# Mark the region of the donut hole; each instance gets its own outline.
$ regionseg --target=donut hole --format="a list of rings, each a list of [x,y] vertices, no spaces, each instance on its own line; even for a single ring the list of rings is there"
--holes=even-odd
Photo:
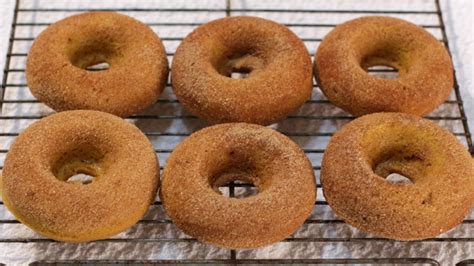
[[[76,184],[89,184],[95,182],[99,176],[101,176],[105,170],[103,164],[103,155],[97,150],[91,147],[83,146],[71,150],[62,154],[62,156],[53,164],[52,171],[55,177],[61,181]]]
[[[249,77],[252,70],[248,68],[243,68],[237,69],[233,68],[230,73],[229,77],[235,79],[244,79]]]
[[[220,173],[214,176],[211,180],[211,185],[212,189],[223,196],[227,197],[244,198],[257,195],[259,192],[259,188],[255,185],[255,181],[256,177],[253,169],[248,169],[230,168],[232,169],[227,169]]]
[[[370,53],[362,59],[360,64],[363,70],[369,74],[369,75],[384,79],[395,79],[399,78],[400,74],[400,70],[402,66],[401,60],[399,55],[394,48],[390,49],[390,47],[386,47],[381,49],[376,49]]]
[[[369,75],[385,79],[395,79],[399,78],[399,73],[398,69],[395,68],[390,66],[384,65],[375,65],[367,68],[366,72],[367,71]]]
[[[377,156],[373,165],[373,169],[376,174],[392,184],[414,184],[417,176],[421,176],[424,170],[428,164],[425,160],[405,146],[395,146],[390,147]]]
[[[384,178],[389,182],[393,184],[413,184],[413,182],[410,178],[397,173],[390,173],[389,175]]]
[[[229,55],[218,59],[214,65],[217,72],[223,76],[234,79],[243,79],[250,78],[255,71],[264,68],[265,63],[263,59],[259,56],[257,52],[252,49],[244,49],[240,51],[235,51]]]
[[[263,191],[269,185],[269,179],[263,173],[259,165],[266,164],[260,160],[256,152],[251,149],[255,147],[243,149],[232,147],[234,148],[228,150],[223,148],[222,152],[217,159],[212,160],[213,164],[209,166],[208,179],[210,187],[218,194],[228,197],[243,198],[254,196]]]
[[[77,50],[76,48],[70,57],[71,63],[75,66],[82,69],[89,71],[104,71],[110,69],[112,64],[111,61],[119,55],[118,49],[114,47],[113,43],[106,43],[99,41],[93,42],[81,45]]]
[[[82,184],[89,184],[93,182],[94,176],[89,175],[84,173],[79,173],[69,177],[66,181],[66,182],[73,183],[78,183],[78,182]]]
[[[234,180],[236,181],[230,182],[228,183],[218,187],[218,193],[222,195],[222,196],[241,199],[241,198],[245,198],[257,195],[259,192],[258,188],[253,185],[253,184],[246,181],[238,180]],[[233,193],[231,188],[233,185]]]
[[[90,66],[87,66],[85,69],[89,71],[101,71],[108,70],[110,68],[110,64],[106,62],[101,62]]]
[[[395,184],[415,184],[429,175],[438,171],[435,155],[440,153],[437,148],[431,141],[433,137],[420,131],[416,126],[408,125],[399,125],[391,123],[387,123],[371,129],[367,132],[362,143],[363,148],[369,164],[375,174],[388,182]],[[398,174],[394,176],[390,175]]]

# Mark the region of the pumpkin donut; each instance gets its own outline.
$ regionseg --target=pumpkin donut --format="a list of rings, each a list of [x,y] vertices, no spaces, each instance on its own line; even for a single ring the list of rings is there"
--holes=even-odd
[[[312,90],[312,78],[311,59],[302,41],[292,32],[287,28],[274,22],[261,18],[241,16],[219,19],[205,24],[199,27],[186,37],[177,49],[172,66],[172,83],[174,92],[181,103],[188,111],[211,123],[238,122],[245,122],[267,125],[282,119],[302,105],[310,97]],[[247,78],[237,79],[231,77],[233,72],[246,73]]]
[[[345,126],[333,136],[327,148],[322,161],[321,180],[324,196],[334,212],[348,223],[362,230],[384,237],[401,240],[416,240],[434,237],[458,225],[470,211],[474,204],[474,162],[467,150],[452,134],[430,121],[411,115],[399,113],[377,113],[358,118]],[[409,178],[413,184],[391,183],[385,178],[392,173],[397,173]]]
[[[301,149],[287,137],[271,129],[257,125],[241,123],[230,123],[217,125],[200,130],[179,144],[170,156],[165,167],[162,182],[161,197],[165,210],[175,224],[186,233],[202,241],[228,248],[251,248],[266,245],[284,239],[295,231],[312,212],[316,196],[316,189],[314,173],[310,162]],[[259,194],[245,198],[228,198],[218,193],[218,187],[235,180],[246,181],[254,184],[259,190]]]
[[[27,83],[33,95],[50,107],[57,111],[80,109],[91,109],[110,113],[123,117],[136,113],[155,103],[165,86],[168,76],[168,64],[165,51],[160,39],[148,26],[130,17],[112,12],[91,12],[72,16],[55,23],[50,26],[39,35],[34,42],[28,56],[26,71]],[[109,69],[101,71],[90,71],[85,68],[104,62],[109,63]]]
[[[153,148],[148,140],[138,128],[113,115],[96,111],[66,111],[46,117],[32,124],[17,137],[6,157],[3,174],[3,202],[17,219],[35,231],[47,237],[57,240],[71,242],[81,242],[102,239],[116,234],[135,224],[145,213],[155,198],[159,183],[159,165]],[[71,182],[69,178],[80,173],[94,177],[91,183]]]
[[[453,87],[453,69],[449,54],[443,45],[424,29],[406,21],[394,18],[374,16],[376,17],[364,17],[349,21],[338,26],[327,35],[318,48],[314,65],[315,76],[321,89],[332,103],[352,114],[357,116],[377,112],[402,112],[421,116],[430,112],[443,103],[448,97]],[[376,65],[390,66],[398,70],[399,76],[395,79],[386,79],[369,75],[366,69]]]

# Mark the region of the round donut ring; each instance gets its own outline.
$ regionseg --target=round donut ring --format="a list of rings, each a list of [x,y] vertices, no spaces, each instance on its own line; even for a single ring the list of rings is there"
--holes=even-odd
[[[361,117],[349,123],[333,136],[327,148],[322,162],[321,181],[325,198],[335,213],[348,223],[362,230],[384,237],[401,240],[415,240],[434,237],[458,225],[468,213],[474,204],[474,163],[466,148],[458,142],[457,138],[444,129],[429,121],[415,116],[399,113],[378,113]],[[390,173],[397,173],[409,178],[413,184],[392,183],[385,179]]]
[[[172,81],[173,89],[178,99],[188,111],[211,123],[238,122],[245,122],[267,125],[282,119],[300,107],[310,97],[312,90],[312,69],[310,56],[301,40],[287,28],[269,20],[253,17],[228,17],[207,23],[199,27],[186,37],[177,50],[173,60],[172,73]],[[247,78],[241,79],[230,78],[233,72],[248,73]]]
[[[316,196],[316,189],[314,173],[310,162],[301,149],[287,137],[271,129],[261,126],[242,123],[230,123],[217,125],[203,129],[193,134],[179,145],[170,156],[165,167],[162,182],[161,197],[165,210],[175,224],[186,233],[202,241],[228,248],[251,248],[266,245],[284,239],[295,231],[312,212]],[[218,187],[235,180],[253,183],[259,190],[258,194],[245,198],[229,198],[219,194]]]
[[[315,76],[321,89],[331,102],[348,112],[356,116],[377,112],[402,112],[421,116],[430,112],[443,103],[448,97],[453,87],[453,69],[449,54],[442,44],[422,28],[408,22],[398,19],[386,17],[362,17],[339,25],[324,38],[317,51],[314,67]],[[395,79],[386,79],[369,75],[367,71],[369,67],[378,65],[390,66],[398,70],[399,76]]]
[[[57,240],[71,242],[81,242],[102,239],[118,233],[135,224],[145,213],[155,198],[159,183],[159,166],[153,147],[140,130],[134,126],[115,116],[97,111],[67,111],[52,115],[32,124],[17,137],[6,157],[3,174],[3,200],[6,206],[18,220],[44,236]],[[90,184],[67,181],[70,177],[80,173],[95,177]]]
[[[165,86],[168,75],[168,64],[165,51],[160,39],[148,26],[130,17],[112,12],[91,12],[72,16],[55,23],[50,26],[37,37],[29,53],[26,70],[27,83],[33,95],[50,107],[57,111],[80,109],[91,109],[110,113],[123,117],[136,113],[155,103]],[[101,71],[89,71],[85,68],[104,62],[109,63],[109,69]]]

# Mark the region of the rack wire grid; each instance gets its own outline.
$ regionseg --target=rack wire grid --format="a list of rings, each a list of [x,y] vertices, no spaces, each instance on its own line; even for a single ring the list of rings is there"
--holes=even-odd
[[[453,265],[457,263],[465,265],[472,263],[474,244],[474,213],[470,213],[458,227],[435,238],[422,241],[404,242],[389,240],[362,232],[346,224],[332,213],[322,194],[319,176],[321,158],[330,137],[353,117],[331,104],[315,84],[312,96],[298,111],[279,123],[270,126],[290,137],[302,147],[312,162],[317,179],[317,199],[313,213],[297,232],[285,240],[265,248],[246,250],[228,250],[201,243],[183,233],[173,225],[166,215],[158,198],[144,218],[129,230],[109,239],[81,244],[59,243],[36,234],[20,223],[8,212],[2,202],[0,206],[0,263],[71,264],[79,263],[106,264],[126,263],[147,264],[153,263],[172,264],[240,264],[244,263],[263,264],[362,264],[369,265],[382,264]],[[196,27],[208,21],[226,16],[249,15],[268,18],[286,25],[302,39],[313,57],[318,45],[326,34],[339,23],[364,15],[381,15],[401,18],[422,26],[448,47],[443,18],[438,0],[400,1],[396,0],[380,1],[363,0],[359,1],[311,1],[295,0],[287,2],[273,0],[255,1],[237,0],[121,1],[16,0],[9,44],[0,97],[0,171],[9,147],[19,133],[30,124],[54,112],[31,96],[25,80],[25,65],[28,51],[35,37],[50,24],[62,18],[81,12],[96,10],[106,10],[124,13],[148,24],[162,39],[171,63],[176,48],[186,35]],[[169,82],[163,94],[154,106],[143,112],[127,118],[145,133],[153,144],[162,167],[175,146],[193,132],[206,126],[204,122],[183,110],[173,94]],[[472,150],[472,142],[457,81],[450,99],[426,117],[449,130],[465,145]],[[223,189],[230,196],[243,196],[253,192],[249,184],[232,183]],[[390,78],[396,76],[396,70],[379,67],[368,70],[370,74]]]

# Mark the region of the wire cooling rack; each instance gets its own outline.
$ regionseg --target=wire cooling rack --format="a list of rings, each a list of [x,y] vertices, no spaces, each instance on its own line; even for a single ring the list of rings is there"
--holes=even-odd
[[[474,213],[470,214],[457,228],[435,238],[422,241],[407,242],[393,241],[364,233],[346,224],[332,213],[322,194],[319,179],[320,161],[326,145],[333,134],[353,118],[342,110],[330,104],[315,83],[312,97],[300,110],[281,122],[271,126],[289,136],[303,148],[312,162],[317,179],[318,198],[312,215],[295,234],[283,241],[267,247],[251,250],[232,250],[222,249],[201,243],[179,231],[171,222],[164,212],[159,199],[153,204],[145,217],[131,229],[110,239],[77,245],[52,241],[36,234],[17,221],[0,203],[0,263],[73,264],[79,263],[106,264],[128,263],[143,264],[157,263],[166,264],[241,264],[245,263],[262,264],[354,264],[375,265],[379,264],[398,265],[404,264],[429,265],[466,265],[473,263],[474,237]],[[116,0],[97,1],[87,0],[73,2],[64,0],[16,0],[6,63],[0,97],[0,171],[9,147],[17,135],[31,123],[53,112],[33,97],[27,87],[24,73],[27,54],[34,38],[51,23],[70,15],[91,10],[105,10],[121,12],[136,18],[148,24],[159,34],[166,48],[170,62],[178,45],[187,34],[202,23],[221,17],[237,15],[252,15],[272,19],[288,26],[304,41],[312,56],[324,35],[341,22],[364,15],[384,15],[406,19],[424,27],[448,47],[442,14],[438,0],[399,1],[395,0],[383,1],[364,0],[358,1],[309,1],[297,0],[285,2],[274,0],[255,1],[237,0],[172,1]],[[168,83],[161,99],[151,108],[128,119],[142,130],[154,145],[162,167],[177,143],[206,124],[181,108]],[[426,117],[449,129],[465,145],[472,150],[472,142],[457,81],[453,93],[445,103]],[[240,196],[249,194],[251,189],[248,184],[231,184],[223,191],[230,196]],[[369,74],[390,78],[396,76],[396,70],[381,67],[369,69]]]

